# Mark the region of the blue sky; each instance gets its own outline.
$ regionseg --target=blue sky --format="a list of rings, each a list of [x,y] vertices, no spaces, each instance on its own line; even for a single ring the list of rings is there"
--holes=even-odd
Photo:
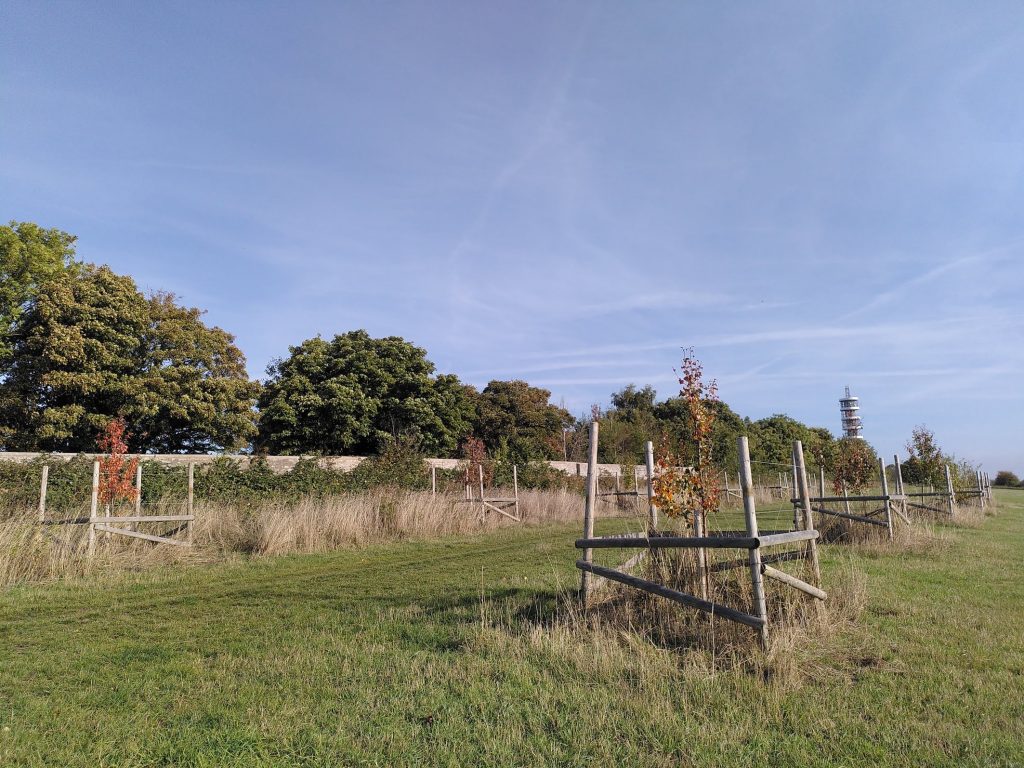
[[[0,217],[59,227],[79,235],[79,256],[133,275],[144,288],[171,290],[237,336],[254,376],[304,338],[363,328],[376,335],[398,334],[426,348],[438,368],[481,386],[492,378],[526,378],[578,413],[631,381],[672,395],[681,346],[693,346],[733,408],[755,418],[779,412],[838,431],[837,399],[847,383],[862,399],[866,436],[883,454],[898,451],[918,422],[930,426],[946,449],[996,468],[1024,469],[1024,303],[1024,7],[1015,2],[959,3],[538,3],[7,3],[0,10]]]

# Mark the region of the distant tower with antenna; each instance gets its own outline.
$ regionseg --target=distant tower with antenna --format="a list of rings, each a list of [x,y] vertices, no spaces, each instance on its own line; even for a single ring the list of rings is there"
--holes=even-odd
[[[859,412],[859,398],[851,395],[849,385],[845,389],[845,396],[839,400],[844,437],[851,438],[863,439],[862,430],[862,422]]]

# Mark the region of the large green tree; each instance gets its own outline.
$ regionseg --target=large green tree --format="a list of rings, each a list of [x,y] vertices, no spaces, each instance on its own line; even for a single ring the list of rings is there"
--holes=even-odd
[[[466,389],[453,374],[434,376],[434,365],[426,358],[426,351],[398,337],[372,338],[365,330],[356,330],[326,340],[318,336],[290,349],[289,357],[277,361],[268,368],[269,378],[259,399],[260,421],[258,447],[273,453],[377,454],[398,436],[416,439],[423,451],[436,455],[452,455],[460,441],[469,431],[473,407]]]
[[[0,226],[0,360],[8,358],[12,351],[15,326],[23,313],[38,294],[41,285],[64,271],[76,267],[74,244],[76,237],[56,229],[45,229],[33,223],[12,221],[6,226]]]
[[[573,420],[568,411],[549,402],[551,394],[548,390],[531,386],[523,380],[503,381],[490,381],[476,399],[476,414],[472,432],[483,441],[492,455],[505,454],[510,460],[521,463],[539,459],[560,459],[563,455],[563,429],[572,425]]]
[[[86,265],[81,270],[62,272],[43,285],[16,322],[12,354],[3,368],[4,378],[0,386],[0,442],[9,450],[93,451],[97,435],[111,418],[123,416],[130,430],[129,448],[134,451],[202,451],[243,447],[255,432],[253,407],[258,386],[246,375],[244,358],[228,332],[202,324],[200,310],[179,307],[170,293],[144,297],[131,278],[113,273],[109,268]]]

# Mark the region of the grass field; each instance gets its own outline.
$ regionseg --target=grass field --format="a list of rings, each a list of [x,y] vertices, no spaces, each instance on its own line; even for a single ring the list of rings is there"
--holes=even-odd
[[[327,554],[293,556],[8,589],[0,599],[0,765],[6,766],[669,765],[950,765],[1024,766],[1024,495],[1003,494],[999,513],[978,527],[948,530],[944,545],[916,553],[880,554],[873,549],[823,548],[826,585],[850,567],[867,575],[868,604],[859,626],[839,637],[840,653],[799,684],[764,682],[748,672],[700,668],[682,652],[659,649],[630,635],[547,628],[537,618],[553,614],[558,594],[575,584],[575,526],[548,526],[430,542],[409,542]]]

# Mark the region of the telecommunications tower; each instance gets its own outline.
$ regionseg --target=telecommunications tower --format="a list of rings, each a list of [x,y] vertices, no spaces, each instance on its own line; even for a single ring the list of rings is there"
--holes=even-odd
[[[849,438],[856,438],[863,439],[862,430],[862,422],[859,413],[859,398],[851,395],[848,385],[845,389],[845,396],[839,400],[844,437]]]

